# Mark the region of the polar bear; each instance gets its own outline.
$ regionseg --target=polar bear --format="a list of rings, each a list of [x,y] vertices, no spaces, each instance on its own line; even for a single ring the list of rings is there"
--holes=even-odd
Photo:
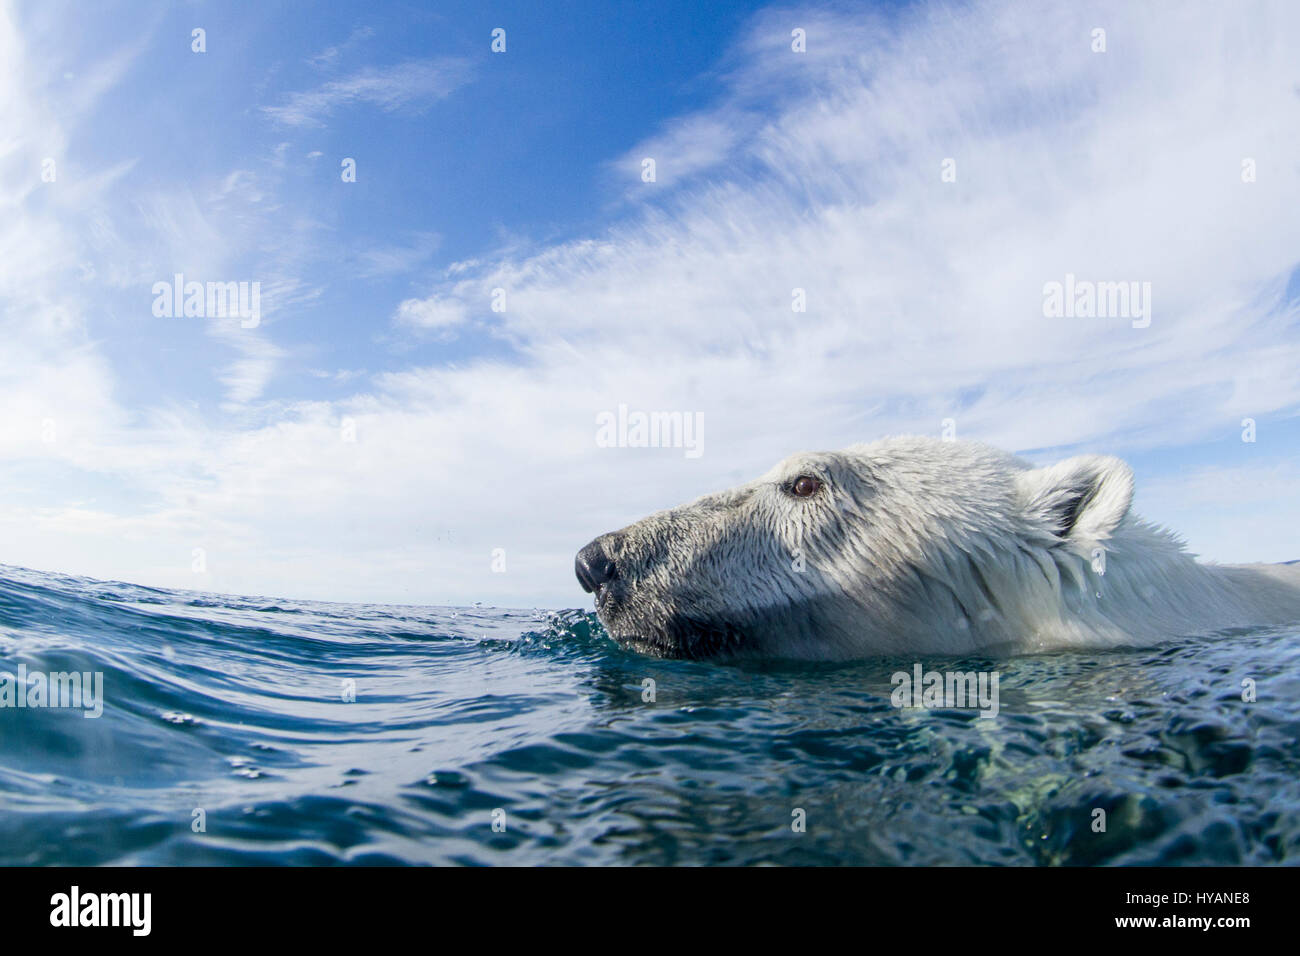
[[[595,595],[597,615],[613,638],[634,649],[659,656],[696,657],[716,654],[834,660],[880,655],[953,655],[1150,644],[1173,636],[1300,622],[1300,565],[1215,565],[1198,563],[1175,535],[1129,513],[1135,480],[1128,465],[1116,457],[1083,454],[1043,469],[981,444],[901,436],[836,452],[796,453],[753,482],[656,514],[593,541],[579,552],[574,566],[581,586]]]

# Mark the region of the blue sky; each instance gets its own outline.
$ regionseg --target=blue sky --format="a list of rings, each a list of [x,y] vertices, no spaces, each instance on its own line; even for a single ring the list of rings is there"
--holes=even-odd
[[[389,320],[393,302],[427,287],[434,268],[489,252],[510,234],[555,242],[598,229],[613,217],[606,165],[648,128],[702,104],[711,86],[705,73],[746,17],[744,5],[717,4],[696,12],[689,3],[623,4],[616,25],[574,4],[565,18],[538,4],[409,4],[326,6],[308,16],[295,4],[160,5],[150,16],[133,3],[57,19],[89,48],[66,56],[75,87],[79,62],[100,59],[105,48],[138,49],[118,82],[78,128],[75,157],[93,157],[100,168],[130,163],[130,190],[192,191],[197,209],[180,211],[223,231],[222,214],[238,214],[238,202],[278,206],[284,219],[256,223],[275,232],[230,250],[231,276],[256,273],[295,244],[290,267],[313,295],[278,312],[276,342],[295,351],[261,395],[293,400],[310,384],[311,358],[365,351],[368,371],[401,369],[423,354],[416,347],[373,349],[375,330]],[[137,401],[155,401],[184,393],[205,402],[220,399],[220,382],[209,378],[200,393],[191,363],[139,352],[140,340],[127,336],[105,342]],[[427,349],[428,357],[442,362],[505,349],[502,342],[471,332]],[[392,87],[393,104],[319,92],[364,76]],[[127,287],[116,316],[127,328],[133,324],[137,290]],[[485,38],[508,22],[506,55],[493,55]],[[341,185],[340,158],[354,157],[361,171],[355,184]],[[207,53],[195,54],[189,34],[196,25],[206,30]],[[405,88],[398,74],[407,67],[430,70]],[[230,204],[222,209],[216,194],[227,190]]]
[[[959,437],[989,441],[1043,462],[1085,450],[1122,454],[1137,468],[1139,511],[1184,533],[1195,551],[1222,560],[1297,558],[1300,410],[1300,95],[1300,13],[1288,5],[1096,4],[1047,11],[1010,4],[328,4],[0,4],[0,515],[0,562],[202,590],[416,603],[580,604],[571,554],[596,533],[761,472],[789,453],[956,425]],[[1043,286],[1065,277],[1152,283],[1152,323],[1044,316]],[[153,285],[179,272],[200,281],[261,283],[261,323],[152,315]],[[620,405],[703,416],[705,453],[597,446],[595,417]],[[806,289],[808,312],[791,314],[793,288]],[[1256,421],[1256,442],[1241,441],[1243,417]],[[656,159],[656,182],[641,180],[643,158]],[[356,160],[356,183],[340,179],[343,159]],[[506,52],[489,48],[496,27],[506,30]],[[191,51],[193,29],[205,30],[206,52]],[[794,29],[806,31],[807,52],[791,50]],[[492,311],[492,289],[505,289],[507,309]]]

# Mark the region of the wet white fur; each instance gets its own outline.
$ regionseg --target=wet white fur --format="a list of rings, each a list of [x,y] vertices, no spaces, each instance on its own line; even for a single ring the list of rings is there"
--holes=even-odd
[[[651,516],[602,539],[619,569],[620,581],[597,597],[597,608],[610,633],[643,649],[669,654],[691,649],[691,627],[727,633],[726,649],[743,654],[814,659],[845,659],[876,655],[997,653],[1150,644],[1176,636],[1300,621],[1300,565],[1216,565],[1197,562],[1174,535],[1131,514],[1133,471],[1118,458],[1087,454],[1040,469],[988,446],[903,436],[832,452],[795,454],[755,481]],[[788,488],[802,474],[819,478],[825,486],[810,499],[797,498]]]

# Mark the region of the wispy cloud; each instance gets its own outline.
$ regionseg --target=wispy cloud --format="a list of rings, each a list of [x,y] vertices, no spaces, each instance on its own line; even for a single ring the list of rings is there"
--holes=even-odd
[[[395,321],[400,325],[421,329],[446,329],[465,322],[469,313],[464,303],[455,300],[434,297],[423,299],[409,299],[401,301],[396,312]]]
[[[378,243],[359,249],[354,256],[357,266],[357,277],[366,279],[406,274],[429,261],[441,244],[441,236],[431,232],[421,232],[405,243]]]
[[[433,59],[406,62],[385,68],[367,68],[340,79],[330,81],[313,90],[289,93],[280,105],[262,107],[265,113],[280,124],[298,127],[323,126],[326,118],[340,109],[359,105],[376,107],[386,112],[419,111],[449,95],[471,79],[471,61],[460,57],[442,57]]]
[[[355,28],[345,41],[329,46],[309,58],[308,62],[313,66],[324,69],[334,67],[342,57],[369,39],[375,37],[375,30],[367,26]]]
[[[712,115],[693,115],[674,122],[664,132],[640,143],[613,164],[612,171],[622,184],[626,196],[645,199],[656,198],[654,192],[645,188],[653,163],[653,181],[661,191],[679,184],[689,184],[694,178],[735,156],[744,131],[753,124],[751,118],[741,113],[734,112],[728,116]]]
[[[244,406],[260,397],[275,371],[279,360],[283,357],[284,351],[272,343],[263,335],[251,334],[246,330],[234,326],[224,337],[227,343],[237,350],[240,355],[219,373],[220,380],[227,389],[227,408],[235,409]]]

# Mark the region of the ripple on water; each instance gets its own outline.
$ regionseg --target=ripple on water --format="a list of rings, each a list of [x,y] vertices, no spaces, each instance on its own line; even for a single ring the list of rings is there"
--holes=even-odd
[[[962,712],[896,710],[890,705],[891,675],[912,661],[819,665],[667,661],[641,657],[614,646],[590,613],[388,607],[201,595],[0,568],[0,670],[89,671],[104,674],[103,716],[93,720],[69,710],[0,710],[0,852],[1,863],[362,864],[392,863],[1019,864],[1222,864],[1296,862],[1300,847],[1300,632],[1276,630],[1185,640],[1142,651],[926,662],[938,670],[997,669],[1001,711],[993,720]]]

